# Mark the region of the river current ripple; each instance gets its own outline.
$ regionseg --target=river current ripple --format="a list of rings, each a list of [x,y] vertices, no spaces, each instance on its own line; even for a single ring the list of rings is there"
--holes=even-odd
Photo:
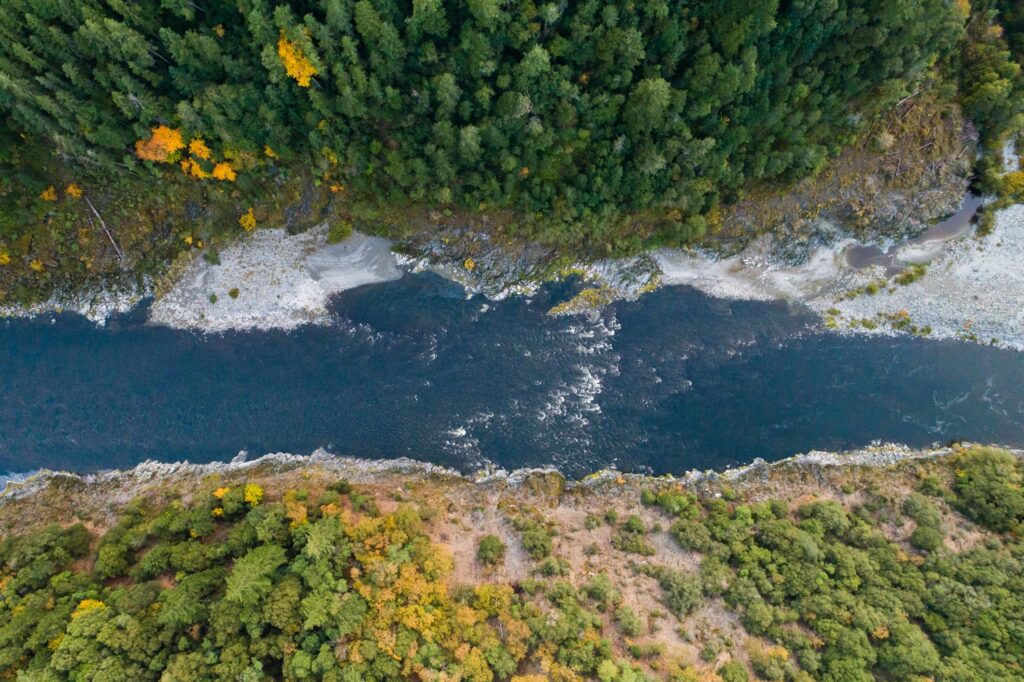
[[[759,458],[775,459],[814,449],[839,450],[882,440],[920,446],[960,439],[1024,446],[1024,354],[955,341],[837,335],[821,331],[809,311],[788,304],[714,299],[688,287],[667,287],[633,302],[621,301],[588,316],[550,317],[546,310],[573,293],[577,283],[549,285],[532,297],[496,301],[466,296],[461,287],[428,273],[345,291],[333,300],[331,325],[302,327],[291,332],[259,331],[204,335],[145,324],[145,307],[96,327],[80,317],[65,315],[0,322],[0,473],[46,468],[86,471],[130,466],[144,459],[210,461],[230,459],[240,451],[309,453],[320,446],[338,454],[377,458],[406,456],[469,471],[492,465],[508,468],[553,465],[574,476],[604,467],[655,473],[726,467]]]

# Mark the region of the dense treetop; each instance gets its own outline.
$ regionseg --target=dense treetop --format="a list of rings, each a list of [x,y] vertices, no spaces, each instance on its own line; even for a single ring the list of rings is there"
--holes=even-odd
[[[468,230],[497,237],[500,243],[540,242],[557,257],[587,259],[633,253],[656,245],[704,243],[787,227],[768,209],[756,226],[725,224],[735,202],[776,196],[797,180],[814,175],[846,146],[885,156],[886,123],[898,109],[924,103],[951,122],[959,106],[981,135],[975,192],[1001,197],[987,209],[986,225],[996,207],[1024,198],[1024,173],[1004,179],[998,150],[1024,123],[1024,19],[1014,0],[691,0],[535,2],[531,0],[231,0],[204,3],[187,0],[8,0],[0,4],[0,303],[26,305],[71,292],[115,288],[165,274],[177,257],[195,250],[217,263],[217,248],[243,231],[270,225],[296,231],[329,221],[339,237],[355,228],[398,238]]]
[[[912,92],[915,82],[953,49],[964,34],[968,6],[943,0],[724,1],[604,0],[540,3],[529,0],[365,0],[188,2],[96,0],[68,3],[49,0],[9,0],[0,7],[0,107],[11,129],[50,142],[53,151],[73,165],[113,170],[171,161],[198,178],[256,173],[272,162],[311,164],[364,200],[482,208],[512,207],[521,217],[543,217],[548,230],[599,231],[623,211],[655,213],[664,235],[683,240],[702,234],[708,213],[752,183],[793,179],[809,174],[860,130],[871,115]],[[182,143],[161,157],[136,152],[136,143],[175,131]],[[183,146],[198,139],[206,155]]]

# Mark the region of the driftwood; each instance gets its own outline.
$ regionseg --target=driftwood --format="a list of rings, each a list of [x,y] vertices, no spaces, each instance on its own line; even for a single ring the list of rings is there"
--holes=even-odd
[[[84,198],[88,206],[99,221],[102,228],[109,240],[122,263],[124,262],[124,254],[114,239],[104,220],[88,197],[84,197]]]

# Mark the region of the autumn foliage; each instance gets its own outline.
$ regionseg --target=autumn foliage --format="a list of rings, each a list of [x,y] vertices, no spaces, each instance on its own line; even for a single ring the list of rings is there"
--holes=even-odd
[[[211,174],[215,179],[234,182],[236,178],[236,172],[230,163],[226,162],[219,162],[214,167]]]
[[[1024,661],[1024,552],[1020,532],[1024,525],[1024,462],[1011,452],[972,447],[944,461],[915,464],[917,476],[904,478],[893,469],[895,485],[882,497],[869,488],[789,499],[751,499],[743,489],[702,497],[676,483],[651,481],[636,503],[633,493],[573,497],[590,512],[585,523],[504,506],[519,537],[503,536],[532,570],[511,582],[502,539],[486,535],[480,545],[494,583],[473,581],[457,545],[437,544],[431,536],[449,531],[425,501],[402,500],[342,481],[297,488],[243,479],[203,481],[185,496],[145,495],[121,508],[115,523],[98,536],[81,524],[56,524],[0,539],[0,680],[204,680],[362,682],[744,682],[755,679],[783,682],[893,682],[1017,680]],[[659,540],[653,555],[615,542],[624,533]],[[560,541],[531,557],[529,550],[556,529]],[[926,547],[915,539],[923,528],[938,538]],[[730,623],[725,635],[707,620]],[[565,550],[588,541],[582,555]],[[636,514],[617,515],[625,501]],[[950,546],[971,537],[969,548]]]
[[[202,138],[194,138],[189,145],[189,153],[194,157],[205,160],[210,160],[212,157],[212,152],[206,143]]]
[[[162,163],[169,162],[173,154],[186,147],[180,131],[162,125],[152,128],[150,138],[137,141],[135,145],[136,154],[140,159]]]
[[[310,87],[312,77],[318,73],[296,44],[290,41],[282,34],[279,39],[277,47],[279,56],[288,76],[294,78],[300,87]]]
[[[254,214],[253,208],[250,207],[239,219],[239,223],[242,228],[247,231],[250,231],[254,229],[256,225],[256,220]]]

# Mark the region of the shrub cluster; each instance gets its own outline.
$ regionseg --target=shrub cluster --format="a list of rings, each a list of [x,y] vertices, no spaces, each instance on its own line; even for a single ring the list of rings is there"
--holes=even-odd
[[[253,481],[196,493],[194,501],[138,499],[121,510],[116,524],[97,537],[80,524],[0,539],[0,678],[39,682],[59,680],[470,680],[474,682],[596,679],[608,682],[695,682],[702,677],[652,635],[663,625],[630,600],[643,578],[623,580],[612,571],[588,575],[565,559],[550,557],[552,528],[537,517],[516,524],[547,576],[513,585],[485,583],[450,588],[451,559],[427,537],[420,514],[407,507],[382,515],[372,496],[341,482],[316,495],[300,489],[273,496]],[[735,611],[747,640],[705,643],[700,655],[722,680],[849,681],[883,680],[896,682],[1016,680],[1024,663],[1024,498],[1021,460],[1003,451],[974,448],[949,461],[949,477],[927,476],[916,493],[883,496],[867,490],[850,506],[823,499],[792,508],[782,500],[750,501],[741,492],[704,502],[676,491],[643,494],[673,519],[672,534],[686,550],[699,553],[699,571],[675,569],[668,556],[638,557],[635,570],[648,577],[684,638],[693,613],[715,602]],[[962,551],[948,549],[944,534],[958,511],[975,522],[978,540]],[[489,535],[479,545],[481,562],[499,561],[505,545]],[[643,524],[628,517],[620,530],[642,537]],[[907,543],[900,540],[903,525],[915,528]]]

